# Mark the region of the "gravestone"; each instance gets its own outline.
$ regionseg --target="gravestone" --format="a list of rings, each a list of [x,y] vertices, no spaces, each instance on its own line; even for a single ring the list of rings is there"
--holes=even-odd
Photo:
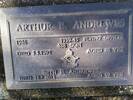
[[[42,6],[38,7],[1,9],[1,31],[3,52],[5,68],[7,88],[10,89],[23,89],[46,88],[76,87],[97,86],[126,85],[132,85],[132,52],[132,12],[132,4],[126,3],[128,4],[93,4],[74,5],[52,6],[46,7]],[[109,7],[112,6],[112,9]]]

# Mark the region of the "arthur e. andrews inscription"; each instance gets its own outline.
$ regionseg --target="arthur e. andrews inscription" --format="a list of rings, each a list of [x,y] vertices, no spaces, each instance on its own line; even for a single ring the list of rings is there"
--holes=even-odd
[[[71,87],[88,86],[123,85],[129,85],[133,83],[132,70],[132,44],[131,46],[132,38],[132,5],[128,4],[93,4],[89,5],[62,5],[64,6],[38,7],[1,9],[1,17],[0,19],[2,39],[3,50],[5,67],[6,77],[6,81],[8,89],[21,89],[44,88]],[[111,5],[112,9],[109,8]]]

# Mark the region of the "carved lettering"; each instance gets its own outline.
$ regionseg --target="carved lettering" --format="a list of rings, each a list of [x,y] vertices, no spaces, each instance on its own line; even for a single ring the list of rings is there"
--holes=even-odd
[[[20,76],[20,81],[27,81],[34,80],[34,77],[31,75],[26,75],[28,76],[24,75],[26,76]]]
[[[17,46],[24,46],[29,44],[28,40],[23,39],[21,40],[17,40],[16,42]]]
[[[86,51],[87,54],[95,54],[108,53],[123,53],[124,51],[124,47],[111,47],[109,48],[88,48]]]
[[[97,35],[93,36],[94,35],[90,36],[92,35],[84,37],[83,36],[83,40],[86,41],[90,42],[93,41],[109,41],[122,40],[123,39],[123,35],[119,35],[115,34],[109,35],[111,34],[99,35],[97,32]]]
[[[20,57],[27,56],[31,56],[32,52],[31,54],[31,51],[27,50],[20,50],[22,51],[18,51],[17,50],[16,55]]]
[[[99,28],[106,28],[104,29],[113,28],[120,28],[125,27],[125,19],[123,18],[119,18],[121,19],[105,19],[93,20],[95,19],[89,20],[83,20],[75,21],[74,26],[73,24],[73,29],[79,30],[80,29],[92,29],[93,30]]]
[[[92,53],[90,54],[94,53],[92,54],[99,53],[103,53],[104,52],[104,48],[90,48],[86,51],[88,54]]]
[[[53,31],[55,29],[55,25],[51,23],[25,23],[17,25],[17,29],[16,27],[17,32],[25,32],[28,31],[26,32],[31,31],[41,31],[39,32],[48,31]]]
[[[46,50],[46,49],[42,50],[33,50],[33,55],[36,56],[51,55],[53,54],[53,51],[50,49]]]

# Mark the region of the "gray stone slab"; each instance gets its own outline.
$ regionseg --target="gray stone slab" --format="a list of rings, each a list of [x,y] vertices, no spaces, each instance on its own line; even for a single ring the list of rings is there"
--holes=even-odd
[[[124,85],[133,85],[132,74],[132,10],[132,4],[126,3],[124,4],[94,4],[74,5],[52,6],[25,7],[21,8],[14,8],[0,9],[0,22],[3,52],[4,57],[4,61],[6,76],[6,83],[8,89],[22,89],[45,88],[51,88],[74,87],[103,86]]]

